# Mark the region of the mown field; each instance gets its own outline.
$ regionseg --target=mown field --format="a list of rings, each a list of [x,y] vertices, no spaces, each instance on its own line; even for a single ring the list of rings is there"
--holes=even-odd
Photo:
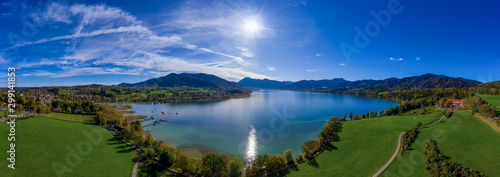
[[[405,130],[414,127],[420,120],[424,125],[434,122],[443,114],[439,112],[421,117],[415,116],[419,119],[415,120],[412,116],[387,116],[358,120],[344,122],[342,131],[339,135],[340,141],[332,143],[332,147],[325,151],[314,160],[300,165],[295,169],[291,170],[288,174],[280,174],[280,176],[284,175],[291,176],[371,176],[387,162],[395,151],[399,134]],[[432,119],[432,117],[437,117],[437,119]]]
[[[381,176],[431,176],[425,169],[424,158],[424,150],[425,144],[431,138],[437,141],[439,148],[444,155],[450,157],[452,161],[457,162],[468,168],[472,168],[483,172],[489,176],[498,176],[500,172],[498,165],[500,161],[500,134],[487,125],[471,115],[470,111],[454,111],[452,117],[445,119],[441,122],[430,127],[421,129],[414,144],[411,146],[411,150],[407,151],[402,155],[397,157]]]
[[[0,141],[1,161],[0,160],[1,172],[0,176],[57,176],[56,171],[67,171],[61,176],[122,176],[127,177],[131,176],[133,165],[134,154],[130,148],[116,138],[108,131],[98,126],[68,121],[57,120],[52,118],[47,118],[43,116],[38,117],[16,122],[16,170],[7,169],[8,162],[6,159],[8,155],[9,142],[5,139]],[[7,138],[10,126],[3,121],[0,125],[0,134]],[[87,133],[91,138],[86,137],[84,131],[89,132],[94,132],[95,134]]]
[[[495,95],[479,94],[475,94],[478,96],[482,98],[483,100],[496,106],[500,106],[500,95]]]
[[[52,118],[54,119],[70,121],[84,123],[94,124],[95,122],[95,115],[89,115],[75,114],[71,114],[52,112],[54,113],[48,114],[44,114],[43,116],[48,118]]]

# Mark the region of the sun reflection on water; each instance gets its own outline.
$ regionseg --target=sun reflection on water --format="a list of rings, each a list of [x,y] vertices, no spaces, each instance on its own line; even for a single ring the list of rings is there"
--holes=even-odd
[[[256,132],[253,126],[251,126],[251,129],[249,133],[248,140],[246,147],[246,159],[248,162],[252,162],[256,157],[257,153],[257,139]]]

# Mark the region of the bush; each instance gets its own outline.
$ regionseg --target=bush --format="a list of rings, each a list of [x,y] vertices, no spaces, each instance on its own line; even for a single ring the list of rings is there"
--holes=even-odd
[[[451,117],[453,113],[451,112],[453,111],[447,111],[445,115],[446,119],[447,118]]]

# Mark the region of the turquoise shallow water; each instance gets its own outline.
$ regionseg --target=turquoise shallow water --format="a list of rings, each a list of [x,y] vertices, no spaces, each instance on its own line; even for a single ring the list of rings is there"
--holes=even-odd
[[[206,147],[222,153],[248,158],[253,155],[266,153],[270,154],[281,153],[287,149],[291,149],[294,154],[300,153],[300,147],[307,140],[315,139],[326,120],[332,116],[351,112],[363,114],[371,110],[379,110],[398,105],[397,101],[389,100],[375,99],[345,95],[296,91],[285,91],[266,90],[262,91],[254,91],[250,97],[245,98],[206,102],[184,103],[153,104],[125,103],[125,105],[131,105],[136,114],[155,118],[155,120],[164,119],[169,120],[154,126],[150,125],[153,121],[146,121],[142,123],[156,138],[177,146],[193,145]]]

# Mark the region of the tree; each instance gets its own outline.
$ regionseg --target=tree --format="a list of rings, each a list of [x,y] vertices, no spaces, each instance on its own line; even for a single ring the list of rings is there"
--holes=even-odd
[[[353,114],[354,113],[350,112],[349,117],[352,121],[353,118]]]
[[[452,111],[447,111],[445,115],[446,118],[448,118],[452,116]]]
[[[149,145],[147,146],[151,147],[154,141],[154,139],[151,133],[147,133],[146,140],[145,141],[145,145]]]
[[[243,165],[242,159],[238,157],[234,157],[228,165],[228,173],[227,171],[228,176],[233,177],[241,177],[243,173],[242,169]]]
[[[308,157],[310,153],[310,149],[306,146],[303,146],[302,149],[302,151],[304,155],[304,157]]]
[[[162,143],[158,149],[159,149],[159,163],[167,167],[169,167],[173,165],[176,160],[178,151],[176,147],[167,143]]]
[[[188,157],[185,155],[180,155],[177,159],[176,163],[175,161],[175,166],[183,170],[184,171],[189,171],[187,170],[189,163],[189,157]]]
[[[290,149],[286,149],[288,150],[285,150],[283,155],[287,164],[291,164],[295,162],[294,161],[292,155],[292,151]]]
[[[417,128],[422,127],[422,123],[421,122],[417,122],[416,125]]]
[[[219,176],[223,175],[226,170],[226,167],[228,163],[227,158],[224,157],[227,155],[219,154],[215,154],[209,153],[202,158],[202,173],[206,176]]]
[[[295,161],[298,163],[302,163],[304,159],[302,155],[298,154],[300,155],[297,155]]]

